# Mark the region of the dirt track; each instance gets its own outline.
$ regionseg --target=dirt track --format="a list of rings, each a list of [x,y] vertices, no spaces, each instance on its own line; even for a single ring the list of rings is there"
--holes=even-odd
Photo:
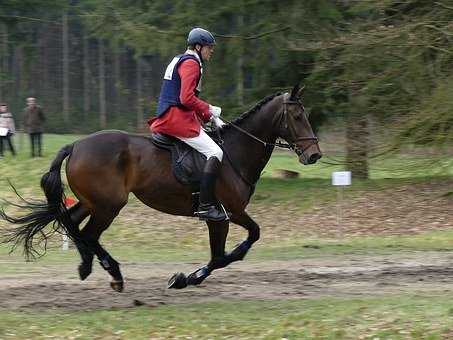
[[[85,282],[78,281],[74,266],[55,267],[48,266],[32,274],[15,274],[0,278],[0,309],[25,309],[32,310],[53,308],[67,310],[78,310],[134,307],[137,303],[155,307],[160,304],[193,303],[216,300],[253,299],[293,299],[334,296],[339,297],[376,296],[401,292],[408,293],[426,293],[438,295],[453,292],[453,269],[452,265],[453,252],[420,252],[401,255],[375,256],[348,256],[324,259],[310,259],[294,261],[252,262],[246,261],[233,265],[229,268],[215,272],[201,286],[179,290],[169,290],[165,287],[167,279],[175,269],[187,272],[196,268],[197,264],[178,264],[126,263],[122,266],[126,279],[126,289],[122,294],[111,291],[108,282],[109,278],[99,266],[95,266],[95,273]]]
[[[126,280],[126,287],[124,293],[116,293],[110,289],[108,275],[96,264],[92,275],[83,283],[78,278],[76,264],[39,266],[25,272],[0,276],[0,309],[26,309],[31,310],[55,308],[63,310],[79,310],[113,308],[132,308],[136,303],[152,306],[163,304],[192,303],[217,300],[252,299],[292,299],[326,297],[362,297],[393,293],[442,295],[453,292],[453,251],[432,252],[428,251],[380,256],[334,256],[292,261],[240,262],[213,273],[202,285],[181,290],[166,290],[166,282],[174,271],[192,272],[202,263],[135,263],[122,261],[122,270]],[[406,235],[432,230],[453,229],[453,220],[451,216],[451,198],[444,193],[451,188],[452,182],[436,182],[375,191],[352,199],[344,211],[343,227],[339,231],[332,223],[335,219],[335,206],[320,206],[304,214],[284,206],[285,216],[279,213],[284,209],[278,205],[270,206],[251,205],[251,216],[258,216],[262,229],[260,244],[274,244],[280,241],[300,237],[324,237],[340,233],[344,236],[381,235]],[[190,239],[190,244],[206,244],[207,236],[204,226],[191,220],[152,212],[138,205],[130,207],[119,217],[135,236],[134,240],[149,237],[151,230],[147,230],[142,226],[153,225],[152,234],[159,235],[159,240],[167,240],[168,225],[172,226],[172,235],[178,235],[179,239],[168,239],[169,244]],[[232,228],[229,239],[237,242],[245,236],[241,228]],[[13,264],[17,268],[23,268],[22,262]]]

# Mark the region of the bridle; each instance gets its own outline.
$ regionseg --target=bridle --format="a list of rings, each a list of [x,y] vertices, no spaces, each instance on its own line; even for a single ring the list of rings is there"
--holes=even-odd
[[[303,104],[298,100],[285,99],[284,96],[283,103],[283,108],[282,113],[277,116],[280,131],[284,131],[289,130],[291,135],[292,143],[284,142],[280,142],[270,143],[265,141],[236,125],[230,121],[223,119],[227,123],[239,131],[248,136],[252,139],[262,144],[264,148],[272,147],[278,147],[292,150],[299,156],[305,157],[304,154],[307,149],[318,142],[318,138],[316,136],[310,137],[297,137],[294,129],[294,125],[288,123],[288,105],[296,105],[300,107],[304,111]],[[302,149],[297,146],[297,142],[304,141],[307,140],[314,142]],[[291,116],[291,120],[293,119]]]
[[[222,119],[234,128],[259,143],[262,144],[265,149],[268,148],[278,147],[293,150],[299,157],[303,157],[306,160],[305,152],[309,147],[318,142],[318,137],[296,137],[293,125],[289,130],[294,141],[293,143],[281,142],[270,143],[263,140],[238,126],[227,119]],[[288,105],[297,105],[304,111],[303,104],[298,100],[292,100],[283,98],[283,108],[282,113],[278,115],[275,119],[279,125],[280,134],[281,136],[282,126],[286,131],[290,125],[288,123]],[[226,157],[234,170],[245,183],[251,187],[250,196],[253,194],[257,180],[258,180],[259,176],[255,179],[251,181],[248,180],[235,165],[231,159],[226,149],[223,148],[223,141],[219,130],[217,127],[215,130],[217,134],[218,141]],[[299,148],[296,143],[305,140],[309,140],[314,142],[303,149]]]

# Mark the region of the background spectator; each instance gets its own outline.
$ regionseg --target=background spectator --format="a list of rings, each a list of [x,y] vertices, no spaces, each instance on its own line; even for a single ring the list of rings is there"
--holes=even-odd
[[[45,117],[42,108],[36,104],[36,99],[32,97],[26,99],[27,106],[24,110],[24,122],[25,132],[29,133],[31,144],[31,156],[34,157],[38,156],[41,157],[42,155],[42,141],[43,125],[45,121]]]
[[[8,145],[11,152],[14,157],[16,153],[12,143],[12,137],[15,132],[15,127],[14,120],[12,114],[8,110],[8,106],[4,103],[0,103],[0,157],[3,157],[4,146],[5,142]]]

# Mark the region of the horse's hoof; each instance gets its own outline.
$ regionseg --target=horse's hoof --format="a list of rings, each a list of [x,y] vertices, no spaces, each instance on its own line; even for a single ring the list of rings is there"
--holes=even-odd
[[[82,281],[84,280],[91,274],[92,270],[91,266],[87,266],[82,264],[80,264],[78,268],[79,276]]]
[[[122,292],[124,288],[124,282],[122,281],[111,281],[110,284],[111,288],[116,291],[118,292]]]
[[[182,289],[186,287],[187,287],[187,279],[185,274],[181,272],[177,273],[176,273],[169,279],[168,283],[167,288],[171,289]]]

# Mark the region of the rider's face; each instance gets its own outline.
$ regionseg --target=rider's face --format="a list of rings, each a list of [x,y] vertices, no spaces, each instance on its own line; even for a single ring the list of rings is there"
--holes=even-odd
[[[203,60],[209,61],[214,51],[214,46],[204,45],[206,46],[202,46],[200,53],[201,53]]]

